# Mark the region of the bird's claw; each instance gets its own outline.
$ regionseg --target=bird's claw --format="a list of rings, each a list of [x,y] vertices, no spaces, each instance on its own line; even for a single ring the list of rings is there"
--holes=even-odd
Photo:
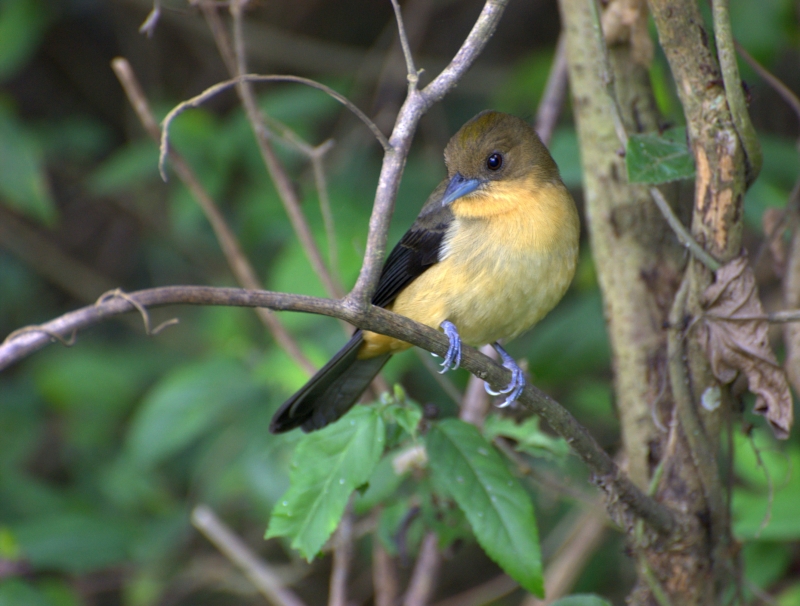
[[[511,371],[512,377],[508,385],[504,388],[497,391],[492,390],[488,383],[483,383],[487,393],[493,396],[504,395],[508,394],[506,398],[498,407],[502,408],[513,404],[518,398],[526,385],[526,381],[522,370],[511,356],[497,342],[493,346],[501,357],[503,367]]]
[[[449,347],[444,359],[441,364],[442,369],[438,372],[441,374],[449,370],[455,370],[459,368],[461,360],[461,339],[454,324],[449,321],[445,320],[440,326],[449,339]]]

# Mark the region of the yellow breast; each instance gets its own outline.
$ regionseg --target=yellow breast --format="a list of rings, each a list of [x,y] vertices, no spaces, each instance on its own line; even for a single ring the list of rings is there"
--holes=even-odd
[[[455,201],[452,206],[455,218],[445,238],[441,259],[401,292],[391,307],[393,311],[435,328],[445,320],[453,322],[464,342],[474,346],[513,338],[530,328],[552,309],[564,294],[574,275],[577,260],[579,228],[577,214],[571,196],[561,182],[533,187],[528,184],[495,183],[496,187],[481,196],[471,196]],[[407,343],[365,332],[364,357],[407,348]]]

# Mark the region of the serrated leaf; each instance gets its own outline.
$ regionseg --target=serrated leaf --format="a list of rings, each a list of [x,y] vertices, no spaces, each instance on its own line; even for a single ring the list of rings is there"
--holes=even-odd
[[[551,606],[612,606],[610,602],[594,594],[574,594],[576,595],[567,596],[551,603]]]
[[[475,427],[459,420],[449,419],[436,424],[425,437],[433,481],[437,488],[450,495],[464,512],[479,543],[489,556],[528,591],[542,598],[544,592],[538,533],[531,500],[516,478],[508,470],[503,460],[491,444],[487,442]]]
[[[691,178],[695,175],[694,159],[687,146],[685,128],[675,128],[660,134],[636,134],[630,136],[626,151],[626,165],[629,182],[634,183],[660,184],[678,180]]]
[[[535,456],[553,459],[563,459],[569,452],[569,447],[563,438],[555,437],[546,434],[540,430],[538,417],[530,417],[521,423],[516,423],[512,418],[491,414],[486,417],[483,430],[485,436],[490,441],[499,436],[510,438],[516,442],[516,449]]]
[[[382,453],[385,440],[385,426],[378,407],[356,406],[337,422],[319,431],[308,434],[298,443],[294,453],[290,475],[290,488],[273,510],[265,538],[286,537],[291,539],[291,545],[310,561],[321,549],[337,526],[352,491],[367,482]]]

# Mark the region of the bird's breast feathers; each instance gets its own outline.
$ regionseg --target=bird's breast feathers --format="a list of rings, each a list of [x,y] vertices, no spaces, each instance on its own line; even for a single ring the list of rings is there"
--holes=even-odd
[[[445,236],[437,263],[420,276],[397,297],[392,310],[436,328],[445,320],[453,321],[466,344],[477,345],[513,338],[531,327],[556,305],[570,284],[576,267],[578,247],[578,217],[570,195],[561,183],[549,183],[532,188],[527,184],[497,182],[482,198],[480,193],[453,203],[454,220]]]

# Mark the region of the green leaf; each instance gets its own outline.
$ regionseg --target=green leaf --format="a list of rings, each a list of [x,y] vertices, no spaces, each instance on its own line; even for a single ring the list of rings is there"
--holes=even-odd
[[[483,430],[486,437],[490,441],[499,436],[507,437],[516,441],[516,449],[530,454],[534,456],[555,459],[562,459],[568,455],[569,447],[564,439],[548,435],[540,430],[538,417],[529,417],[522,423],[516,423],[512,418],[491,414],[486,417]]]
[[[449,419],[436,424],[425,438],[434,485],[440,490],[451,495],[465,514],[480,544],[489,556],[528,591],[542,598],[544,590],[537,527],[531,500],[516,478],[510,473],[501,457],[490,443],[485,440],[474,426],[455,419]]]
[[[417,429],[423,415],[421,410],[417,405],[406,402],[404,405],[396,404],[390,404],[385,408],[385,412],[391,421],[395,422],[407,433],[413,437],[417,435]]]
[[[177,368],[162,379],[147,395],[133,420],[128,437],[127,446],[134,461],[145,466],[153,465],[182,449],[218,424],[224,416],[248,398],[255,397],[256,392],[249,376],[239,364],[227,359],[214,359]]]
[[[290,473],[290,488],[273,509],[266,537],[286,537],[291,539],[291,545],[310,561],[321,549],[336,528],[352,491],[367,482],[382,453],[385,439],[385,426],[377,407],[356,406],[339,421],[319,431],[308,434],[296,446]]]
[[[373,471],[369,479],[367,489],[356,497],[353,507],[356,514],[366,514],[373,508],[390,498],[396,491],[404,479],[404,475],[398,475],[394,470],[393,460],[402,450],[395,450],[388,453],[382,458]]]
[[[610,602],[594,594],[574,594],[576,595],[567,596],[551,603],[551,606],[612,606]]]
[[[800,538],[800,518],[797,505],[800,500],[800,475],[796,471],[800,466],[800,448],[795,444],[781,444],[780,449],[768,431],[756,429],[752,435],[752,444],[749,437],[739,434],[735,434],[735,475],[743,481],[743,485],[737,485],[734,490],[732,506],[733,529],[737,538],[782,541],[792,541]],[[754,447],[758,449],[759,455],[755,454]]]
[[[686,143],[686,133],[685,128],[675,128],[660,134],[636,134],[630,136],[626,152],[626,163],[628,178],[631,183],[638,183],[659,184],[693,177],[695,173],[693,158]]]

